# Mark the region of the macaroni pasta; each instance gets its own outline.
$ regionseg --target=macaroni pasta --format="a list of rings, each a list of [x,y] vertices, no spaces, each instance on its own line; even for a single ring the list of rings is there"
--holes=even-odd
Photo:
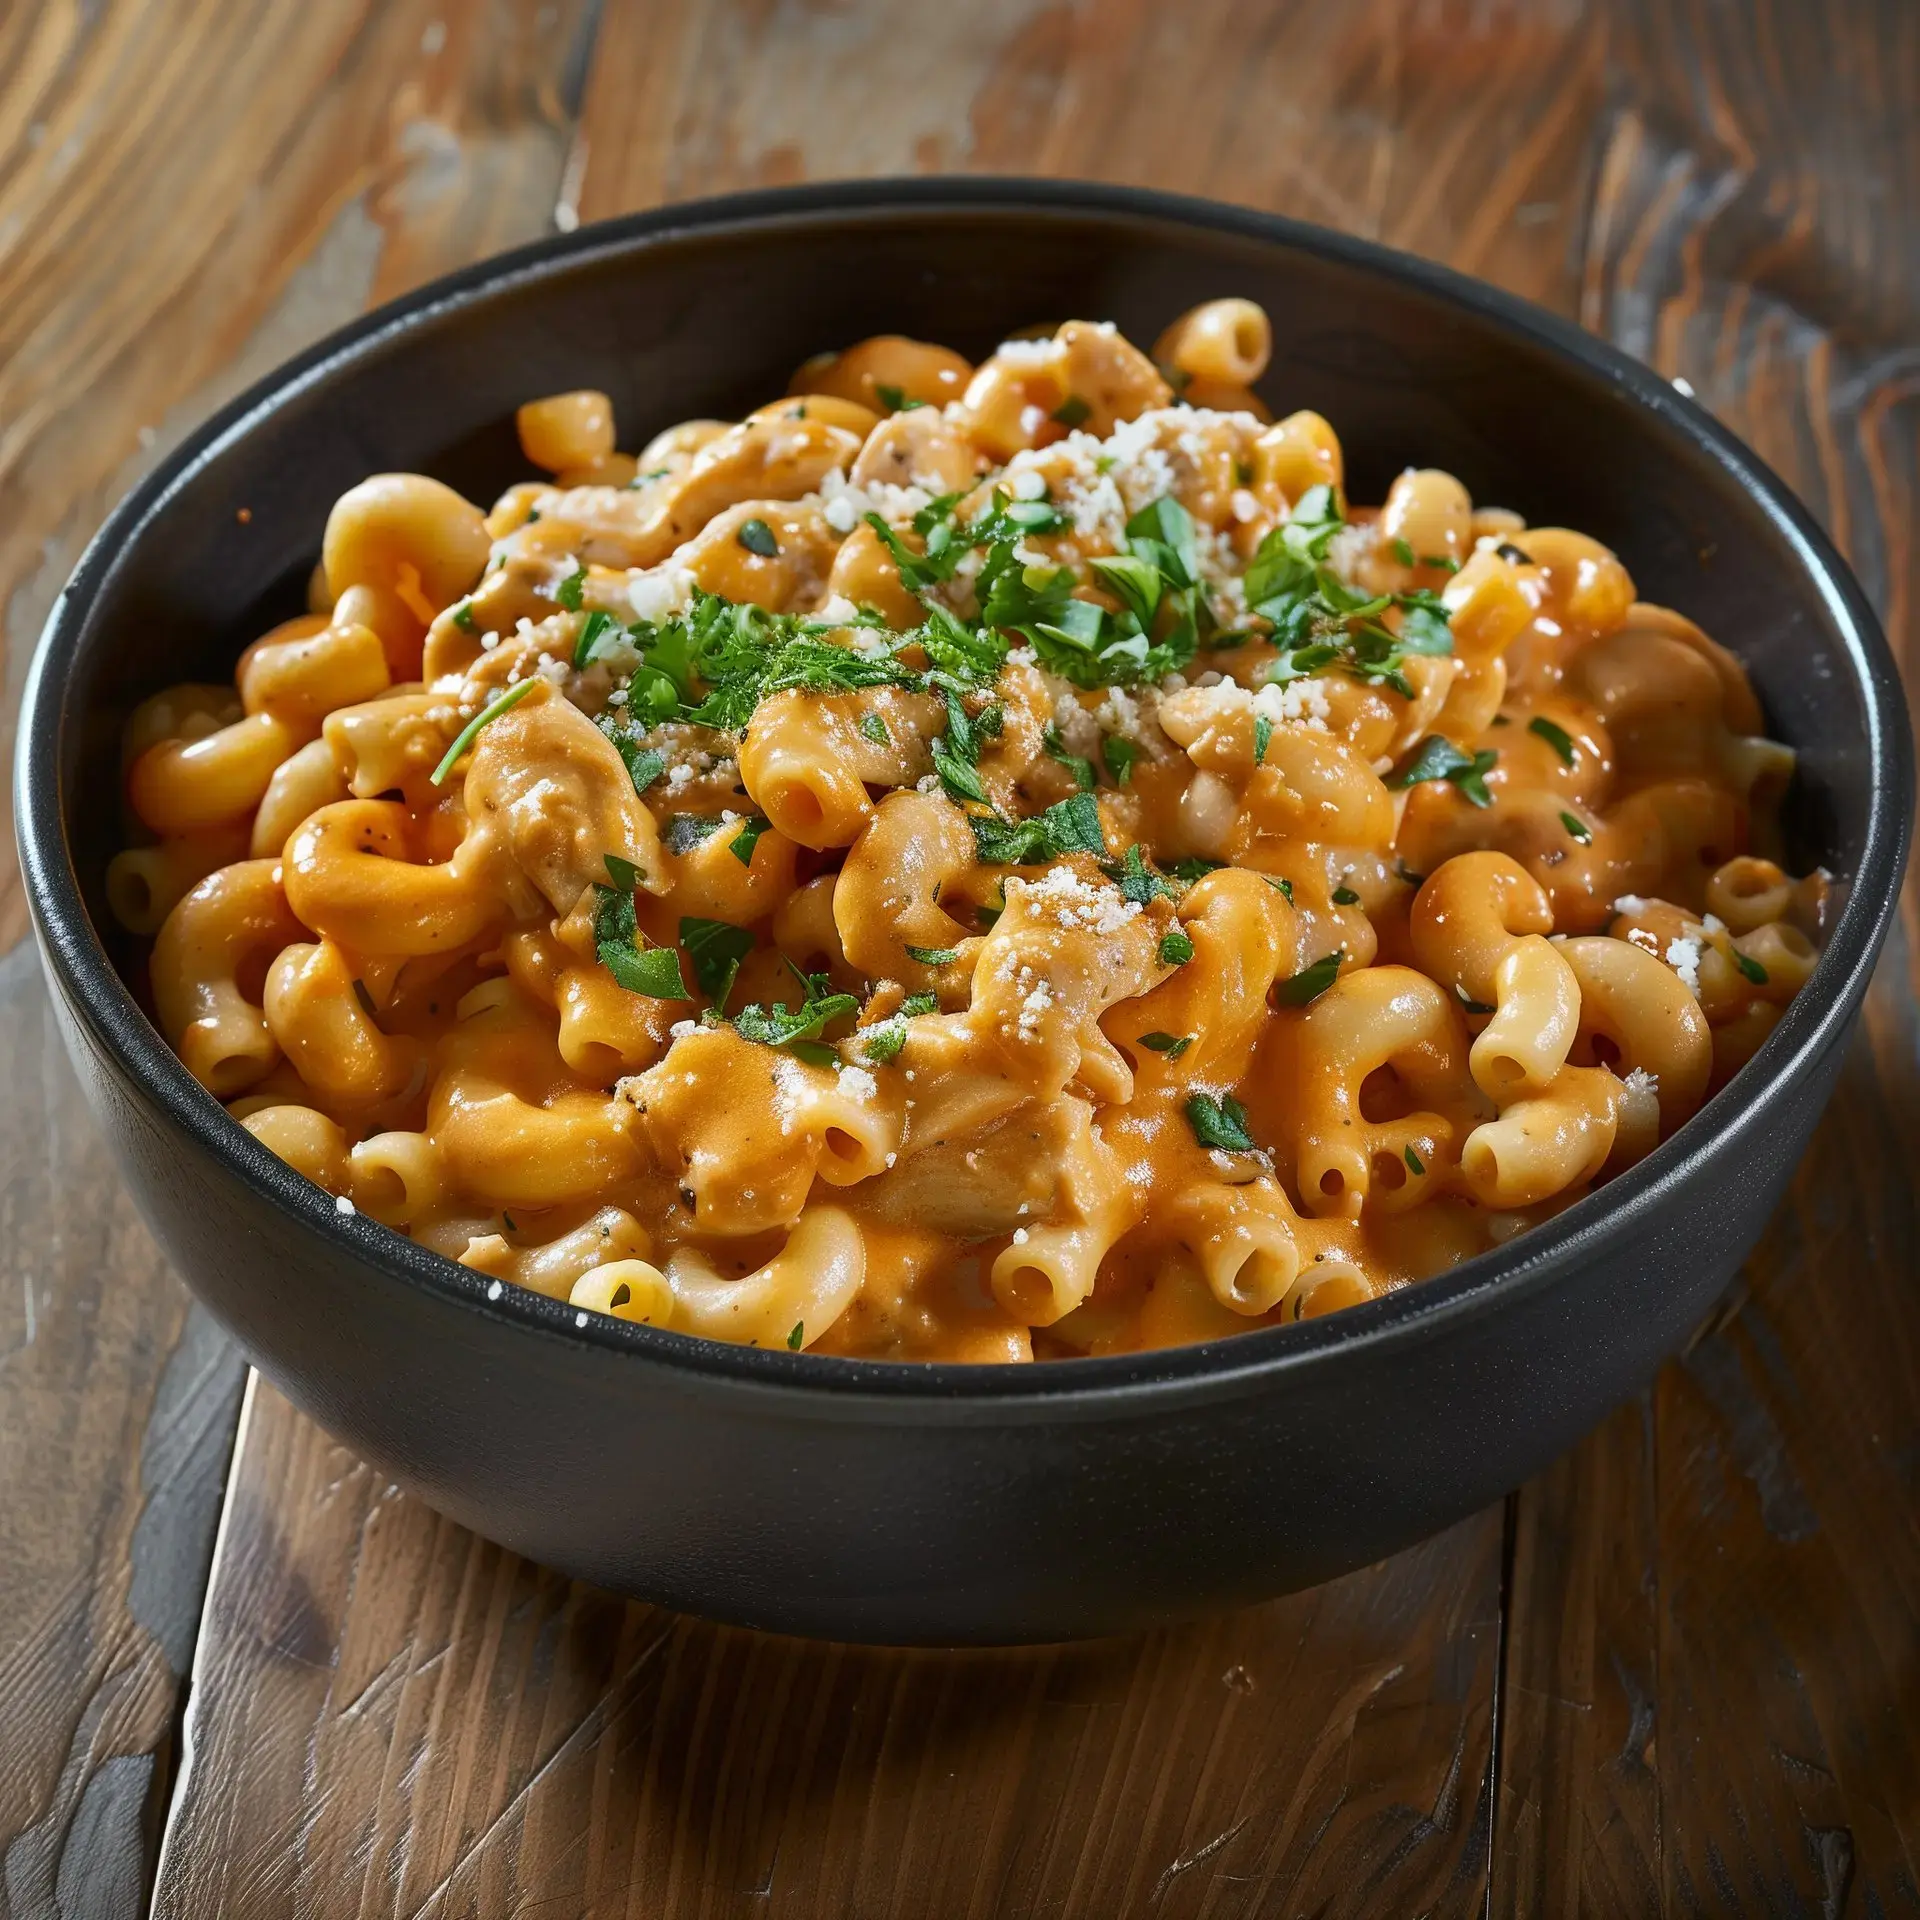
[[[1187,1342],[1339,1309],[1435,1273],[1562,1209],[1680,1127],[1759,1045],[1814,966],[1827,884],[1782,869],[1773,818],[1794,757],[1770,740],[1739,663],[1680,614],[1640,602],[1623,562],[1592,539],[1477,504],[1449,473],[1407,469],[1376,508],[1349,502],[1335,430],[1312,412],[1274,420],[1256,391],[1272,342],[1258,306],[1219,299],[1179,317],[1145,354],[1108,326],[1072,320],[984,360],[888,335],[807,362],[786,394],[737,422],[689,420],[622,454],[606,395],[562,393],[520,409],[529,480],[484,512],[432,478],[384,473],[347,491],[328,518],[307,612],[259,638],[227,687],[173,686],[140,706],[125,733],[130,844],[106,876],[111,910],[151,947],[153,1014],[191,1072],[264,1144],[339,1200],[490,1277],[600,1313],[722,1339],[853,1355],[1017,1361]]]

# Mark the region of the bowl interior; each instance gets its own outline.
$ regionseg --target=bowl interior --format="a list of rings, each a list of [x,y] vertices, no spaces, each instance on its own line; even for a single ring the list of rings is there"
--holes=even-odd
[[[123,968],[130,956],[104,908],[101,876],[122,835],[118,728],[139,699],[178,679],[228,680],[238,651],[274,620],[299,611],[330,504],[368,472],[418,468],[485,502],[528,471],[515,443],[512,410],[531,396],[586,385],[612,394],[623,447],[689,415],[734,415],[777,394],[806,356],[880,331],[908,332],[981,356],[1012,329],[1073,316],[1110,319],[1143,345],[1194,301],[1233,293],[1261,301],[1273,319],[1276,351],[1261,390],[1276,412],[1316,408],[1340,433],[1354,498],[1376,501],[1407,464],[1450,468],[1479,500],[1592,533],[1622,554],[1645,597],[1680,608],[1745,659],[1775,734],[1801,751],[1789,828],[1797,864],[1823,863],[1846,885],[1873,851],[1877,894],[1897,877],[1899,827],[1885,827],[1886,788],[1902,786],[1904,743],[1885,721],[1891,672],[1863,602],[1806,522],[1724,435],[1650,376],[1568,351],[1565,329],[1445,274],[1312,229],[1121,193],[974,183],[897,185],[736,202],[718,213],[621,222],[460,277],[319,348],[153,479],[83,568],[81,616],[63,625],[28,724],[57,719],[61,830],[95,929]],[[1870,950],[1884,907],[1863,902],[1848,971]],[[1892,763],[1876,804],[1874,756]]]

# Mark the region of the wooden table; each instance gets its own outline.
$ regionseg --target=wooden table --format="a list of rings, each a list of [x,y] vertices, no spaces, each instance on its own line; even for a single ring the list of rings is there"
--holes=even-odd
[[[28,950],[0,964],[0,1916],[230,1915],[1155,1916],[1920,1912],[1920,1049],[1912,885],[1833,1107],[1761,1251],[1684,1357],[1538,1481],[1420,1548],[1315,1592],[1136,1642],[948,1657],[795,1644],[673,1617],[568,1583],[442,1521],[331,1442],[256,1378],[156,1257],[78,1103]],[[1282,209],[1447,260],[1581,319],[1691,385],[1791,480],[1845,546],[1911,663],[1920,635],[1920,7],[1907,0],[973,0],[159,0],[32,0],[0,11],[0,576],[10,699],[57,587],[112,500],[211,407],[316,335],[424,278],[547,228],[714,188],[896,170],[1034,171],[1140,181]],[[0,920],[12,946],[26,923],[10,870]]]

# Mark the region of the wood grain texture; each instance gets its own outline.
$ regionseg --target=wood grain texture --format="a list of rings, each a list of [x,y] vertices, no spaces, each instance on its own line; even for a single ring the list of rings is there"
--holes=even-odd
[[[8,742],[26,659],[61,581],[111,501],[210,409],[370,301],[543,227],[558,192],[588,13],[582,5],[123,4],[0,9],[0,604],[6,612]],[[0,1920],[142,1911],[174,1766],[179,1700],[193,1645],[243,1373],[239,1357],[158,1259],[95,1136],[49,1024],[45,990],[29,950],[0,962],[0,1065],[10,1097],[0,1124],[0,1200],[7,1253],[0,1281]],[[0,950],[25,927],[9,829],[0,841]]]
[[[1920,1162],[1920,888],[1912,877],[1835,1099],[1782,1209],[1732,1297],[1642,1406],[1626,1409],[1521,1497],[1510,1616],[1495,1910],[1506,1913],[1920,1913],[1920,1204],[1913,1171]],[[1915,484],[1920,455],[1920,12],[1892,5],[1722,7],[1649,0],[1612,7],[1607,48],[1616,103],[1597,132],[1596,200],[1581,266],[1582,318],[1693,388],[1785,476],[1847,549],[1900,652],[1909,687],[1920,684]]]
[[[210,411],[316,337],[423,278],[544,229],[556,199],[591,11],[589,0],[325,0],[51,1],[0,10],[0,600],[8,657],[3,731],[9,747],[25,663],[62,582],[111,503]],[[10,826],[0,839],[0,948],[25,932]]]
[[[35,954],[20,948],[0,962],[0,1081],[12,1095],[0,1120],[0,1242],[8,1249],[0,1298],[0,1860],[0,1915],[12,1920],[66,1913],[137,1912],[165,1802],[179,1693],[191,1657],[243,1373],[241,1358],[160,1263],[94,1130],[56,1034]]]
[[[192,1763],[174,1813],[155,1911],[166,1920],[209,1914],[573,1915],[923,1917],[1360,1915],[1477,1912],[1484,1883],[1501,1529],[1497,1512],[1319,1591],[1142,1640],[996,1653],[891,1652],[776,1639],[668,1615],[568,1583],[462,1531],[381,1481],[256,1381],[194,1678]]]

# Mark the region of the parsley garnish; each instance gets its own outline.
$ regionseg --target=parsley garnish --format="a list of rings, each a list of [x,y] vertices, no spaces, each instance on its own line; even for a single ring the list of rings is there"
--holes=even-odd
[[[1413,546],[1403,537],[1396,537],[1391,543],[1391,549],[1396,560],[1403,568],[1413,568],[1417,562]]]
[[[1134,767],[1142,755],[1138,745],[1124,736],[1110,735],[1103,740],[1102,757],[1109,773],[1118,785],[1124,786],[1129,784]]]
[[[609,853],[603,856],[603,863],[611,884],[629,893],[634,891],[641,879],[640,869],[633,863],[620,856]]]
[[[1217,1098],[1197,1091],[1185,1102],[1185,1113],[1196,1140],[1205,1148],[1237,1152],[1251,1151],[1255,1143],[1247,1129],[1245,1109],[1232,1095]]]
[[[1492,803],[1484,779],[1497,762],[1497,753],[1489,748],[1469,756],[1442,735],[1427,735],[1410,764],[1387,784],[1403,788],[1427,781],[1444,780],[1454,785],[1473,806],[1484,809]]]
[[[639,731],[609,715],[603,715],[596,723],[618,752],[633,784],[636,794],[641,794],[663,774],[668,764],[668,755],[662,749],[641,747]]]
[[[1180,1058],[1193,1044],[1193,1036],[1174,1036],[1161,1030],[1141,1035],[1139,1044],[1172,1060]]]
[[[928,405],[926,401],[907,395],[901,387],[884,383],[876,383],[875,391],[883,406],[892,412],[910,411]]]
[[[1049,416],[1053,421],[1069,429],[1079,428],[1091,415],[1091,406],[1080,396],[1070,394]]]
[[[1267,715],[1256,715],[1253,730],[1253,759],[1256,766],[1262,765],[1273,734],[1273,722]]]
[[[942,688],[948,723],[945,735],[935,741],[930,752],[934,767],[948,795],[956,800],[984,806],[991,804],[977,769],[982,735],[994,730],[969,717],[952,688]]]
[[[576,642],[572,663],[576,671],[582,670],[592,662],[600,648],[602,640],[610,633],[623,633],[616,619],[605,611],[597,609],[588,614]]]
[[[1403,1150],[1403,1158],[1410,1171],[1417,1177],[1424,1175],[1425,1167],[1411,1145],[1407,1145]]]
[[[1730,946],[1729,951],[1738,971],[1750,982],[1757,985],[1767,985],[1770,977],[1766,968],[1755,959]]]
[[[1563,826],[1572,838],[1581,845],[1590,844],[1593,837],[1590,829],[1575,815],[1570,812],[1562,810],[1559,817]]]
[[[677,856],[684,856],[713,835],[723,824],[719,816],[682,813],[667,816],[661,823],[661,840],[667,851]]]
[[[1331,899],[1334,904],[1343,905],[1358,905],[1361,897],[1351,888],[1343,885],[1332,892]]]
[[[1294,904],[1294,893],[1290,879],[1267,875],[1268,884],[1280,892],[1290,905]]]
[[[717,1009],[723,1009],[742,961],[756,944],[751,931],[723,921],[694,917],[683,917],[679,924],[680,940],[692,961],[697,983]]]
[[[1368,684],[1384,685],[1410,699],[1414,692],[1402,669],[1407,655],[1451,654],[1452,640],[1443,603],[1431,591],[1368,596],[1345,584],[1327,563],[1331,542],[1343,523],[1334,489],[1320,484],[1303,494],[1286,521],[1266,535],[1245,573],[1245,592],[1252,611],[1271,623],[1280,656],[1268,676],[1277,685],[1335,666]],[[1402,615],[1398,633],[1384,625],[1383,616],[1396,607]]]
[[[797,1322],[786,1337],[786,1345],[790,1351],[800,1351],[804,1341],[804,1322]]]
[[[763,816],[754,815],[748,817],[743,824],[740,831],[729,844],[729,850],[744,865],[751,865],[754,849],[760,836],[769,829],[770,823]]]
[[[788,968],[802,985],[803,997],[799,1006],[749,1004],[728,1022],[716,1011],[703,1016],[707,1025],[730,1024],[741,1037],[754,1043],[788,1050],[813,1065],[833,1065],[838,1055],[820,1039],[827,1023],[857,1010],[859,1002],[853,994],[829,992],[829,975],[804,973],[788,960]]]
[[[879,713],[870,711],[862,715],[858,725],[860,734],[874,744],[884,746],[891,744],[891,737],[884,719]]]
[[[904,949],[908,957],[920,964],[931,967],[940,967],[950,964],[958,958],[958,948],[921,947],[908,944]]]
[[[1335,950],[1312,963],[1274,989],[1276,1001],[1281,1005],[1302,1006],[1309,1004],[1333,985],[1345,956],[1343,950]]]
[[[1181,966],[1191,961],[1194,956],[1195,948],[1189,936],[1182,930],[1175,928],[1163,935],[1157,950],[1157,962],[1164,966]]]
[[[750,552],[765,558],[776,558],[780,551],[778,540],[767,522],[763,518],[755,517],[744,521],[736,531],[736,542]]]
[[[1082,792],[1056,803],[1034,817],[1009,822],[996,815],[973,815],[968,819],[976,841],[976,857],[984,864],[1033,865],[1079,851],[1104,856],[1106,847],[1097,804],[1091,794]]]
[[[1522,549],[1510,542],[1503,541],[1496,546],[1495,551],[1498,557],[1513,565],[1532,565],[1532,557]]]
[[[1565,730],[1549,719],[1542,716],[1529,721],[1528,731],[1546,741],[1566,767],[1575,766],[1576,756],[1574,744],[1570,736]]]
[[[536,675],[510,686],[488,703],[458,734],[429,778],[435,787],[442,785],[454,767],[471,746],[483,728],[518,704],[533,689],[537,679]]]
[[[1050,758],[1067,769],[1072,775],[1078,788],[1083,792],[1090,792],[1095,785],[1097,776],[1092,762],[1088,759],[1071,754],[1064,747],[1057,724],[1049,723],[1043,735],[1043,748]]]
[[[671,947],[640,947],[631,883],[596,887],[593,923],[596,957],[624,990],[658,999],[683,1000],[690,998],[683,976],[678,953]],[[608,871],[618,880],[614,857],[608,857]],[[617,863],[630,877],[635,873],[629,862]]]
[[[1174,876],[1189,885],[1205,878],[1210,873],[1222,870],[1227,863],[1200,857],[1190,857],[1176,862],[1170,870]]]
[[[1119,889],[1124,899],[1145,906],[1157,897],[1177,898],[1183,890],[1177,883],[1154,870],[1145,859],[1139,845],[1129,845],[1121,861],[1102,861],[1102,870]]]
[[[470,600],[462,602],[452,610],[451,619],[454,625],[463,632],[472,633],[476,628]]]
[[[917,993],[907,997],[893,1015],[869,1028],[860,1036],[864,1055],[872,1063],[885,1065],[896,1059],[904,1046],[906,1038],[906,1022],[915,1017],[937,1011],[938,1000],[932,993]]]
[[[561,607],[568,611],[581,611],[587,575],[584,565],[579,565],[559,583],[555,590],[555,599]]]

